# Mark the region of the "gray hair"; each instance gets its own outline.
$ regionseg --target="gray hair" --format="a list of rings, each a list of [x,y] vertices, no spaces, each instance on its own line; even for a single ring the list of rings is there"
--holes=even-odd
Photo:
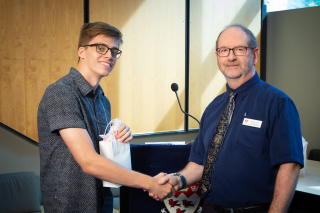
[[[252,32],[247,28],[244,26],[240,24],[231,24],[224,28],[224,30],[220,32],[219,36],[217,37],[216,44],[216,48],[218,48],[218,42],[221,34],[226,30],[230,28],[235,27],[240,29],[244,31],[248,37],[248,46],[252,48],[254,48],[258,47],[258,44],[256,38]]]

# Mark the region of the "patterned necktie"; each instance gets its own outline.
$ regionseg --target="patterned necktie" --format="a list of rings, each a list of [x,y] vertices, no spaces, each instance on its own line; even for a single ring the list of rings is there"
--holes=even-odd
[[[226,107],[222,113],[217,126],[215,130],[214,135],[212,139],[211,144],[209,148],[208,154],[204,168],[202,178],[200,184],[201,188],[200,188],[202,196],[203,195],[207,193],[208,193],[211,186],[211,176],[215,165],[216,159],[223,144],[229,125],[231,122],[232,117],[235,106],[235,101],[234,99],[236,95],[236,92],[230,90],[229,94],[228,103]]]

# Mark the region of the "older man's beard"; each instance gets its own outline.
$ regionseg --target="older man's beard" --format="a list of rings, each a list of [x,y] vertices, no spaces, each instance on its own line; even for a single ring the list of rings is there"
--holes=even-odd
[[[227,78],[232,79],[237,79],[241,77],[242,75],[242,73],[241,73],[237,76],[231,76],[225,75]]]
[[[230,79],[236,79],[241,78],[244,74],[245,76],[246,77],[251,70],[253,65],[253,55],[251,55],[251,57],[249,61],[248,60],[248,65],[247,70],[244,71],[246,72],[240,72],[239,75],[235,76],[231,76],[227,75],[227,74],[225,71],[224,76]],[[231,63],[233,62],[229,63],[231,62],[223,64],[226,66],[239,65],[241,64],[238,63]]]
[[[230,79],[237,79],[241,77],[243,75],[241,71],[239,74],[240,75],[235,76],[230,76],[226,73],[228,72],[223,72],[224,76]],[[237,63],[233,63],[227,62],[229,63],[224,63],[224,65],[225,67],[230,66],[238,66],[241,64]]]

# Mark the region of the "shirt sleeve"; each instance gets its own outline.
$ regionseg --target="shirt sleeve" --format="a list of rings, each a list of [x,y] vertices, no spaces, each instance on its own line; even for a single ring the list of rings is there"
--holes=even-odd
[[[51,85],[46,91],[43,100],[44,106],[45,104],[46,114],[51,132],[66,128],[86,128],[83,115],[81,112],[79,100],[76,96],[71,87],[69,89],[67,86],[57,85]]]
[[[190,153],[189,161],[196,163],[200,165],[204,165],[204,160],[207,157],[204,158],[204,156],[206,152],[204,145],[203,138],[204,132],[205,132],[203,128],[204,125],[203,125],[205,118],[205,116],[206,112],[204,112],[200,123],[200,127],[199,132],[193,144],[192,145]]]
[[[275,165],[290,162],[296,162],[304,166],[303,158],[303,154],[302,139],[300,121],[298,112],[292,100],[288,97],[284,97],[280,99],[280,100],[272,110],[276,110],[278,117],[278,119],[273,128],[273,133],[270,144],[270,153],[271,161],[272,165]]]

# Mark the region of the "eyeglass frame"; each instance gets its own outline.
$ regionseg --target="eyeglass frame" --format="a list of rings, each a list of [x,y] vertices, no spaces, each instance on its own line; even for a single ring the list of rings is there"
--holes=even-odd
[[[111,55],[112,57],[117,59],[120,58],[120,57],[122,53],[122,51],[116,48],[111,48],[110,48],[104,44],[94,43],[96,44],[92,44],[81,46],[83,47],[87,47],[87,46],[91,47],[96,46],[96,52],[100,54],[105,55],[109,50],[111,51]],[[101,45],[107,48],[107,50],[104,54],[99,52],[98,51],[98,45]],[[113,50],[116,49],[118,52],[116,56],[115,58],[112,54],[112,50]]]
[[[220,48],[216,48],[217,55],[220,57],[225,57],[229,56],[230,52],[230,50],[232,50],[234,55],[237,56],[242,56],[246,55],[247,51],[248,48],[253,50],[257,48],[257,47],[240,46],[237,46],[233,48],[222,47]],[[244,47],[246,50],[246,52],[242,55],[236,55],[234,51],[234,48],[238,48],[240,47]],[[229,50],[227,55],[225,56],[220,56],[218,50],[222,48],[224,48]]]

